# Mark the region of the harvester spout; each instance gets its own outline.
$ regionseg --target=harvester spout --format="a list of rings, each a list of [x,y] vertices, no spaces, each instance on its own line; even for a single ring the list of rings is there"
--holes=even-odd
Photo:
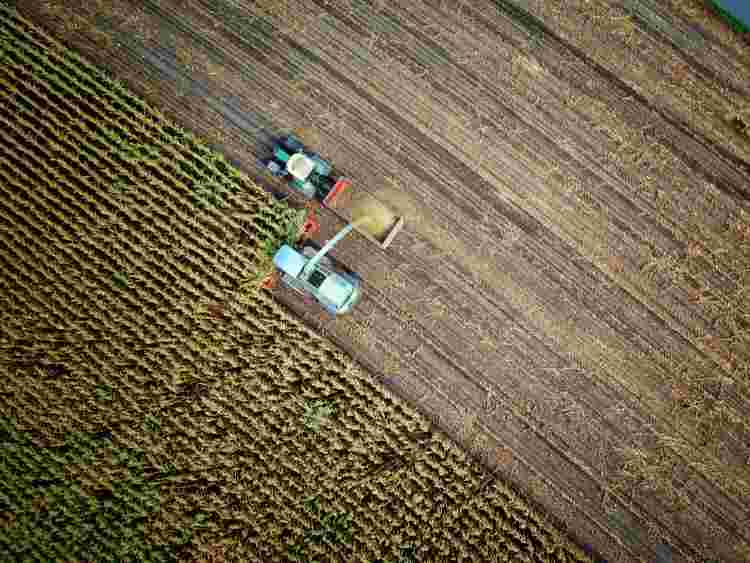
[[[313,272],[320,261],[335,245],[355,228],[364,224],[370,221],[370,217],[363,217],[349,224],[340,231],[331,239],[308,261],[300,275],[301,278],[306,279]]]

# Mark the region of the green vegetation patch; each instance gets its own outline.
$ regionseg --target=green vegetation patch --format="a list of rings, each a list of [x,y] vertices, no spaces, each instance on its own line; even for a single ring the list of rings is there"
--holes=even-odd
[[[143,531],[145,520],[160,509],[159,487],[144,477],[144,454],[142,450],[114,446],[109,434],[69,433],[61,445],[41,448],[33,444],[29,434],[19,431],[13,419],[2,417],[0,421],[0,444],[3,453],[0,457],[0,509],[5,525],[0,527],[0,547],[16,561],[90,560],[95,561],[174,561],[172,546],[151,544]]]
[[[640,21],[649,29],[656,32],[665,34],[680,47],[687,48],[694,48],[702,44],[703,40],[702,36],[694,32],[686,33],[678,30],[673,24],[658,13],[655,5],[648,0],[625,0],[623,5],[627,12]]]
[[[509,18],[514,26],[528,36],[530,46],[535,48],[541,46],[542,38],[544,34],[544,26],[541,20],[537,18],[511,0],[494,0],[495,6],[498,12]]]

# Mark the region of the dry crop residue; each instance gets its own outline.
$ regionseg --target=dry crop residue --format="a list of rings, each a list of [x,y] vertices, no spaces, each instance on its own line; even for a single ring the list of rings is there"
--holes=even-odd
[[[0,340],[4,376],[0,407],[0,440],[3,444],[0,546],[17,560],[87,559],[284,561],[301,557],[330,561],[363,559],[581,561],[591,560],[504,483],[475,462],[406,403],[392,395],[330,343],[308,329],[257,286],[256,271],[265,268],[264,240],[280,238],[294,211],[273,201],[264,191],[215,152],[24,19],[3,7],[0,11],[1,50],[0,94],[0,248],[3,318]]]
[[[460,439],[481,435],[485,458],[497,461],[497,448],[511,448],[513,462],[498,469],[526,489],[582,541],[594,543],[608,560],[654,561],[669,542],[675,563],[697,559],[742,560],[748,536],[748,388],[747,275],[748,271],[747,142],[728,128],[724,111],[741,111],[746,46],[727,37],[714,20],[692,10],[700,0],[540,2],[472,0],[456,3],[428,0],[394,3],[345,0],[279,3],[295,17],[233,0],[44,3],[31,0],[20,7],[143,92],[157,92],[161,106],[202,134],[220,141],[226,153],[248,170],[255,166],[255,145],[263,129],[302,129],[311,145],[354,180],[355,189],[370,192],[407,218],[407,225],[386,253],[353,236],[336,247],[336,256],[363,274],[366,297],[350,319],[326,320],[291,294],[276,296],[321,329],[369,369],[381,375]],[[346,211],[322,212],[322,241],[344,225]],[[207,56],[225,69],[220,80],[194,66]],[[108,29],[120,47],[107,49],[100,31]],[[466,437],[464,418],[473,421]]]

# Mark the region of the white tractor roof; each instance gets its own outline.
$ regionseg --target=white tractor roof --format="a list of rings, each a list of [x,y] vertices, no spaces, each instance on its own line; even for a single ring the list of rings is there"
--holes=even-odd
[[[302,181],[306,180],[307,178],[312,172],[314,170],[315,164],[310,158],[301,153],[295,153],[287,160],[287,169],[292,176]]]

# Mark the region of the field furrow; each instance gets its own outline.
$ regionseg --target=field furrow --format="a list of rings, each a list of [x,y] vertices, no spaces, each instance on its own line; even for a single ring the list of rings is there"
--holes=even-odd
[[[709,20],[682,20],[673,31],[644,27],[644,12],[660,23],[668,13],[649,2],[575,4],[571,12],[552,2],[529,9],[535,18],[511,4],[476,1],[457,9],[432,1],[397,8],[341,2],[300,5],[285,1],[266,14],[232,2],[146,3],[130,23],[112,11],[108,23],[128,55],[109,64],[145,91],[148,82],[158,81],[170,110],[222,144],[234,160],[250,167],[268,128],[294,129],[356,180],[357,189],[375,194],[407,218],[407,228],[385,255],[352,238],[336,250],[338,258],[362,272],[372,303],[363,303],[356,321],[313,322],[404,393],[458,428],[473,414],[526,464],[527,475],[513,475],[526,485],[538,474],[551,491],[541,498],[578,525],[578,537],[596,537],[617,551],[614,541],[593,534],[590,522],[616,536],[634,552],[648,553],[645,529],[688,553],[732,559],[746,534],[746,411],[748,358],[745,292],[746,147],[727,127],[724,114],[739,109],[744,85],[736,79],[742,51]],[[506,418],[484,413],[481,406],[493,397],[518,424],[505,430]],[[322,240],[343,225],[327,213]],[[82,12],[93,27],[107,7]],[[86,49],[91,33],[67,33]],[[570,517],[563,506],[590,511],[587,517]],[[580,504],[564,492],[577,487],[586,501]],[[530,424],[533,443],[521,433]]]
[[[501,479],[456,446],[441,429],[354,364],[351,358],[296,319],[254,281],[267,265],[264,243],[278,244],[297,209],[281,204],[192,133],[183,130],[12,10],[0,5],[1,54],[0,253],[2,298],[0,432],[4,450],[0,546],[15,559],[124,559],[148,561],[197,560],[216,553],[242,561],[282,561],[302,555],[328,561],[400,557],[460,561],[513,557],[531,561],[591,561],[585,553]],[[440,340],[464,339],[461,332],[445,331]],[[90,7],[70,20],[75,29]],[[393,303],[412,295],[399,290]]]

